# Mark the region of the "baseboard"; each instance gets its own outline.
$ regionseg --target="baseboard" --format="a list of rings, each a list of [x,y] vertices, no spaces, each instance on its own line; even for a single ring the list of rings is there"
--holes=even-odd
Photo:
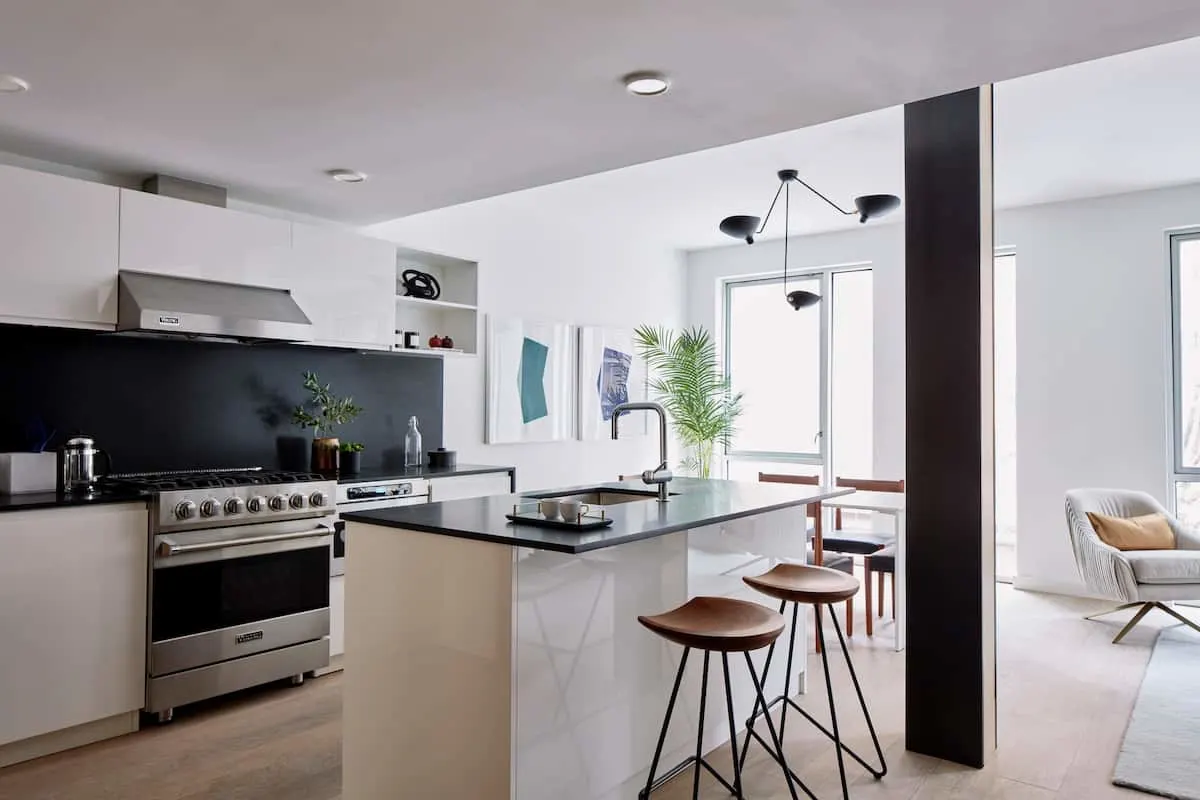
[[[1013,578],[1012,585],[1016,590],[1061,595],[1087,599],[1112,600],[1104,596],[1090,592],[1080,583],[1017,576]]]
[[[319,677],[336,672],[340,672],[344,669],[343,664],[343,654],[338,654],[330,656],[330,662],[328,666],[314,671],[314,676]]]
[[[135,732],[139,729],[139,711],[133,711],[122,714],[0,746],[0,768],[127,734]]]

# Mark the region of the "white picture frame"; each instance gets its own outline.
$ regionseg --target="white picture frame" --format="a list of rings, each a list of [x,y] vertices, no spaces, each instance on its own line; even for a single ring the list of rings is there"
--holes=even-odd
[[[486,324],[485,421],[485,441],[489,444],[544,442],[570,440],[574,427],[574,404],[575,346],[573,327],[565,323],[540,322],[488,315]]]
[[[647,372],[644,361],[636,352],[633,330],[592,326],[581,326],[578,331],[577,380],[577,437],[583,441],[611,439],[611,415],[608,410],[618,402],[639,402],[647,399]],[[621,419],[621,435],[646,435],[648,414],[632,414]]]

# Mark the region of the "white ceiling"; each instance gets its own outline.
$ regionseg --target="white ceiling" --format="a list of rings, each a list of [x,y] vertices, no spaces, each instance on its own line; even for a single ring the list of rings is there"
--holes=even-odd
[[[0,98],[0,150],[118,174],[163,171],[225,185],[241,199],[358,223],[379,220],[778,132],[1081,60],[1200,34],[1200,5],[1193,0],[874,0],[836,3],[825,0],[606,0],[398,3],[393,0],[140,0],[114,4],[83,0],[6,0],[0,10],[0,70],[21,75],[34,85],[26,95]],[[665,68],[677,80],[671,94],[653,100],[630,98],[615,83],[619,74],[641,68]],[[371,181],[358,187],[333,184],[321,172],[336,166],[371,173]],[[805,169],[829,155],[810,150]]]
[[[1196,76],[1200,75],[1200,37],[1004,82],[995,89],[995,195],[997,208],[1005,208],[1200,182],[1200,103],[1194,102]],[[670,158],[473,203],[471,210],[484,216],[497,210],[555,225],[602,225],[615,235],[638,236],[673,248],[692,249],[733,243],[716,228],[721,217],[736,213],[765,214],[777,184],[775,171],[788,166],[847,209],[856,195],[874,193],[904,194],[903,107],[894,107],[799,130]],[[802,189],[792,189],[791,231],[800,234],[857,227],[856,217],[842,217]],[[423,218],[458,212],[448,209],[408,218],[380,229],[389,235],[420,228]],[[783,236],[782,209],[778,209],[761,239]],[[902,211],[877,224],[887,224],[902,219]]]

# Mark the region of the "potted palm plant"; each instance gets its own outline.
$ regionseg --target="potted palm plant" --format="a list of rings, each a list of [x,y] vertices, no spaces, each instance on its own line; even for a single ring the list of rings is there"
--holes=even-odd
[[[332,435],[336,427],[350,422],[363,410],[354,404],[351,397],[340,398],[333,394],[330,384],[322,384],[314,372],[304,372],[303,388],[311,395],[305,402],[296,406],[292,414],[293,423],[303,428],[313,429],[312,456],[312,469],[317,472],[332,474],[337,472],[339,467],[339,439]]]
[[[728,447],[736,430],[736,420],[742,412],[742,394],[732,392],[729,380],[722,371],[715,342],[705,329],[697,327],[678,332],[659,327],[641,326],[635,330],[634,342],[650,371],[649,389],[671,418],[676,436],[687,452],[680,469],[704,479],[711,477],[716,445]]]

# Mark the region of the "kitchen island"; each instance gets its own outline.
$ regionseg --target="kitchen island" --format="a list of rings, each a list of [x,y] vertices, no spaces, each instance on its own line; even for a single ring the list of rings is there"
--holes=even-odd
[[[350,541],[347,557],[343,762],[345,800],[390,800],[397,797],[607,800],[634,796],[645,777],[681,651],[641,628],[636,616],[667,610],[696,595],[731,595],[767,602],[742,584],[741,575],[765,572],[769,558],[804,559],[807,548],[805,504],[849,493],[843,489],[675,479],[668,502],[661,503],[639,483],[616,483],[345,514]],[[612,526],[581,533],[510,524],[504,516],[529,497],[602,496]],[[684,759],[695,743],[699,673],[689,669],[663,757],[663,770]],[[723,703],[710,703],[704,722],[707,750],[729,739]],[[750,711],[753,688],[744,670],[734,670],[734,693],[738,728]],[[783,684],[782,668],[769,675],[767,694],[779,694]],[[720,671],[712,671],[710,690],[720,695]],[[801,666],[807,638],[800,630],[797,649]],[[766,650],[755,654],[760,669]]]

